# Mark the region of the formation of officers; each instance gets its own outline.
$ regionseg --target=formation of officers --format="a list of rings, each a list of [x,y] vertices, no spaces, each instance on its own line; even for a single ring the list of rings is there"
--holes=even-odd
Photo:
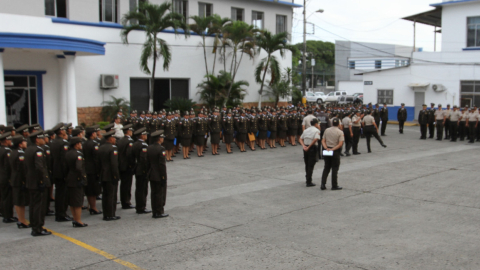
[[[120,180],[120,198],[123,209],[135,209],[138,214],[152,213],[152,218],[161,218],[169,216],[164,211],[167,184],[166,151],[162,144],[165,136],[162,129],[149,134],[144,126],[135,131],[131,123],[122,127],[122,137],[115,137],[115,124],[110,124],[101,129],[97,126],[84,128],[80,126],[73,128],[71,124],[60,123],[46,132],[37,124],[18,127],[0,125],[0,207],[3,223],[15,223],[19,229],[30,228],[32,237],[52,234],[44,228],[45,216],[55,216],[55,221],[60,222],[71,221],[73,226],[79,228],[89,226],[81,220],[82,209],[88,209],[91,215],[103,215],[103,220],[112,221],[120,219],[116,214],[118,184]],[[131,204],[132,175],[136,175],[136,206]],[[152,211],[146,208],[148,182],[150,182]],[[102,212],[96,208],[96,201],[102,193]],[[29,207],[29,224],[25,217],[25,208]],[[55,201],[55,211],[51,210],[50,205],[51,201]],[[69,205],[73,218],[66,214]],[[88,207],[83,206],[85,196],[87,197]],[[151,142],[147,144],[147,134]],[[17,214],[15,218],[13,208]]]
[[[429,138],[434,138],[436,128],[436,140],[441,140],[443,139],[455,142],[458,138],[461,142],[467,139],[469,143],[472,143],[480,141],[480,128],[478,124],[480,117],[480,110],[475,107],[470,108],[466,106],[463,108],[459,108],[455,105],[452,107],[448,104],[445,110],[440,103],[436,108],[434,103],[431,103],[431,107],[427,109],[427,105],[423,103],[423,109],[419,112],[418,121],[420,125],[421,139],[427,139],[427,130],[428,128]]]

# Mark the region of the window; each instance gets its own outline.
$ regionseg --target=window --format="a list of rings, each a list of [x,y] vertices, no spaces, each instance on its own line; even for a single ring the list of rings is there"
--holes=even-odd
[[[287,28],[286,25],[287,21],[287,17],[282,15],[277,15],[276,18],[276,34],[277,34],[281,33],[286,32]]]
[[[393,105],[393,90],[378,90],[377,95],[377,102],[378,104],[382,104],[386,103],[388,105]]]
[[[473,107],[472,106],[480,107],[480,81],[461,81],[461,105],[462,107],[466,105]]]
[[[117,23],[118,21],[117,15],[118,13],[118,5],[117,0],[99,0],[99,4],[100,20],[102,22],[110,22]]]
[[[231,17],[232,21],[244,21],[244,9],[234,8],[232,8],[231,11]]]
[[[327,95],[329,96],[334,96],[335,94],[336,93],[332,92]]]
[[[66,0],[45,0],[45,15],[50,16],[63,18],[67,18],[67,11]]]
[[[395,65],[396,67],[400,67],[400,65],[401,61],[399,60],[395,60]]]
[[[340,96],[342,94],[340,92],[336,92],[335,94],[336,96]]]
[[[212,15],[213,11],[213,6],[212,4],[204,3],[199,3],[199,16],[203,18],[207,17]]]
[[[253,11],[252,14],[252,24],[255,28],[259,29],[263,29],[264,27],[264,13],[262,12]]]
[[[349,69],[355,69],[355,61],[349,61]]]
[[[381,69],[382,67],[382,61],[380,60],[376,60],[375,63],[375,69]]]
[[[480,47],[480,17],[469,17],[471,18],[467,18],[467,47]]]
[[[178,13],[184,16],[185,19],[189,18],[188,17],[188,1],[184,0],[173,0],[173,12]]]
[[[135,11],[140,4],[141,3],[143,3],[147,1],[148,0],[129,0],[129,10],[131,11]]]

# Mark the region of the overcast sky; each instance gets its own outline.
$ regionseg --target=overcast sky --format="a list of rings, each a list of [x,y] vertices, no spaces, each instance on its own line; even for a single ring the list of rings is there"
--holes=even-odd
[[[318,40],[334,42],[337,40],[346,40],[379,43],[397,44],[402,45],[413,46],[413,22],[403,20],[400,18],[434,9],[429,4],[441,2],[442,0],[338,0],[331,1],[321,0],[307,0],[307,21],[316,25],[315,35],[307,35],[307,40]],[[421,47],[426,51],[434,51],[434,27],[423,25],[417,23],[417,47]],[[303,42],[303,8],[296,8],[293,21],[293,31],[292,35],[294,44]],[[441,49],[441,34],[437,34],[437,51]],[[307,33],[312,33],[313,26],[307,24]],[[295,0],[295,3],[303,5],[303,0]],[[314,13],[319,9],[324,9],[324,13]]]

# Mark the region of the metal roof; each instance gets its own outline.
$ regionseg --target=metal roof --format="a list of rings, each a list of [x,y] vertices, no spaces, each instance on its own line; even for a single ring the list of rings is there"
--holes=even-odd
[[[478,0],[458,0],[456,1],[444,1],[440,3],[430,4],[430,6],[435,7],[440,7],[446,5],[456,4],[461,3],[471,2],[480,1]]]
[[[441,7],[437,7],[436,9],[421,13],[420,13],[402,18],[402,19],[410,21],[424,24],[432,26],[441,27],[442,19],[442,9]]]
[[[302,6],[304,5],[296,4],[292,1],[292,2],[277,0],[261,0],[259,1],[274,3],[290,6],[294,8],[304,7]]]

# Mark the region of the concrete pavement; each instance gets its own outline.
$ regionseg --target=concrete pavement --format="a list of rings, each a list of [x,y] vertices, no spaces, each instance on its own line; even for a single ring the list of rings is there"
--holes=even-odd
[[[113,222],[102,221],[101,217],[88,215],[84,210],[83,221],[90,225],[86,228],[72,228],[71,223],[56,223],[53,217],[46,217],[46,227],[75,241],[56,236],[31,238],[29,229],[21,230],[10,224],[0,224],[0,265],[5,269],[264,269],[480,269],[480,190],[479,171],[480,143],[475,143],[420,140],[419,127],[406,127],[403,135],[398,134],[397,126],[389,124],[384,142],[389,146],[384,149],[373,138],[372,143],[373,153],[367,155],[365,139],[361,139],[359,149],[361,156],[343,157],[338,179],[343,191],[320,191],[318,187],[306,188],[301,146],[243,152],[234,147],[234,155],[227,155],[223,145],[220,156],[212,156],[208,151],[202,159],[193,154],[191,160],[176,159],[168,165],[169,185],[166,210],[170,217],[158,220],[152,219],[150,215],[137,215],[134,210],[118,210],[121,220]],[[314,171],[314,182],[319,184],[323,166],[322,160]]]

